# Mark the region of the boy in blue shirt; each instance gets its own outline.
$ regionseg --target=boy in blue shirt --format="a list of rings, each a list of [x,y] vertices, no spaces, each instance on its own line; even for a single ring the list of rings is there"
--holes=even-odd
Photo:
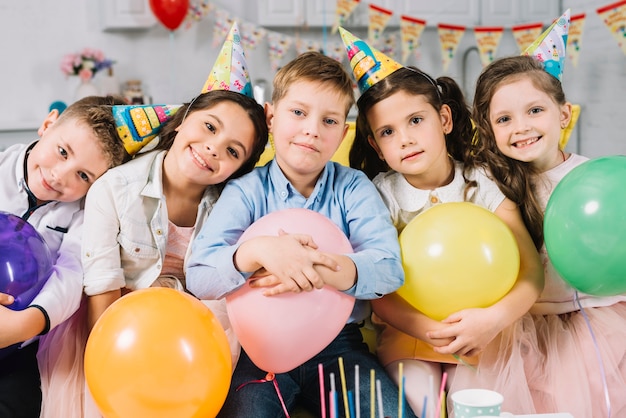
[[[363,341],[358,324],[370,315],[369,300],[391,293],[401,286],[404,278],[397,235],[385,206],[374,186],[363,173],[330,161],[347,131],[346,117],[354,101],[351,79],[339,62],[316,52],[307,52],[280,69],[274,80],[272,104],[266,104],[266,116],[277,154],[267,165],[228,183],[193,244],[186,275],[188,289],[201,299],[218,299],[241,287],[255,272],[264,268],[270,275],[255,279],[255,285],[265,287],[267,296],[288,292],[308,291],[328,285],[356,298],[355,308],[342,332],[321,352],[294,370],[274,376],[287,409],[291,410],[298,402],[316,414],[321,413],[317,364],[322,364],[326,373],[325,387],[329,387],[328,374],[339,376],[338,357],[344,358],[346,385],[354,388],[355,364],[366,372],[360,374],[360,387],[369,388],[369,371],[373,369],[381,383],[381,394],[386,416],[397,417],[398,390]],[[323,253],[312,248],[311,237],[295,234],[256,237],[239,244],[238,240],[250,225],[266,214],[288,208],[305,208],[318,212],[332,220],[350,240],[354,253],[344,255]],[[272,384],[240,385],[263,378],[267,373],[257,367],[243,351],[234,372],[229,393],[220,415],[224,417],[270,417],[283,415],[283,407]],[[358,401],[362,410],[370,410],[370,391],[362,390]],[[347,414],[339,404],[340,414]],[[403,416],[413,417],[409,410]]]

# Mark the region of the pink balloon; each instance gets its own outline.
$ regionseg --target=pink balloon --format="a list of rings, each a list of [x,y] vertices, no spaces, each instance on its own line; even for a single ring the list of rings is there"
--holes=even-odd
[[[316,355],[336,337],[344,326],[354,306],[355,299],[329,286],[308,292],[282,294],[268,297],[263,295],[263,289],[250,287],[247,282],[238,290],[227,296],[227,309],[232,326],[242,346],[252,361],[262,370],[275,373],[287,372],[304,363]],[[254,222],[240,238],[240,242],[262,235],[278,235],[280,228],[288,233],[308,234],[312,236],[321,251],[338,254],[352,253],[353,249],[345,234],[329,219],[318,213],[307,209],[295,208],[271,213]]]

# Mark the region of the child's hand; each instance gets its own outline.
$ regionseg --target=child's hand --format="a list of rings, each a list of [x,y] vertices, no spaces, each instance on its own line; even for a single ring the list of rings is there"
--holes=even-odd
[[[339,264],[330,256],[317,250],[317,246],[310,236],[297,234],[282,234],[277,237],[260,237],[249,241],[241,245],[255,246],[254,252],[258,255],[258,262],[269,274],[262,277],[256,273],[253,285],[257,287],[268,287],[266,295],[274,295],[287,292],[294,292],[309,291],[323,287],[325,283],[315,268],[316,265],[321,265],[333,270],[339,270]],[[249,252],[253,250],[247,248]]]
[[[444,354],[455,354],[463,356],[474,356],[480,353],[496,336],[502,330],[496,315],[493,315],[489,308],[474,308],[460,311],[451,315],[441,322],[449,324],[449,327],[438,330],[427,332],[428,337],[433,339],[446,338],[453,338],[452,342],[445,346],[435,346],[434,350],[439,353]]]
[[[0,293],[0,305],[4,305],[6,306],[10,305],[14,302],[14,298],[13,296],[8,294]]]
[[[46,323],[43,313],[38,308],[29,308],[19,311],[14,311],[3,306],[0,306],[0,348],[4,348],[14,344],[22,342],[34,337],[43,331]]]

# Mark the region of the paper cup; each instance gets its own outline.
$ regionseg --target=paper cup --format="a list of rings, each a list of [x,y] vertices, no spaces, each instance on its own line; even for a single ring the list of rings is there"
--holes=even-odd
[[[501,411],[501,406],[503,402],[503,396],[497,392],[485,389],[467,389],[454,392],[451,396],[455,414],[455,418],[471,418],[476,417],[499,416]]]

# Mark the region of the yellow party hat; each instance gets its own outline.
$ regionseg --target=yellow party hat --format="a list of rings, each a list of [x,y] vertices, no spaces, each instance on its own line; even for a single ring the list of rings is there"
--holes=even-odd
[[[361,94],[378,82],[397,70],[403,67],[402,65],[366,43],[341,27],[338,27],[345,46],[349,61]]]
[[[533,42],[521,55],[532,56],[544,64],[545,71],[562,81],[563,66],[566,55],[566,49],[568,34],[570,23],[570,9],[568,9]]]
[[[214,65],[202,89],[201,94],[213,90],[226,90],[238,92],[247,96],[253,98],[252,87],[248,71],[242,44],[242,39],[236,22],[234,22],[230,30]]]
[[[179,105],[114,105],[112,110],[117,129],[118,134],[126,150],[130,155],[134,155],[157,136],[163,124],[173,116],[181,106]]]

